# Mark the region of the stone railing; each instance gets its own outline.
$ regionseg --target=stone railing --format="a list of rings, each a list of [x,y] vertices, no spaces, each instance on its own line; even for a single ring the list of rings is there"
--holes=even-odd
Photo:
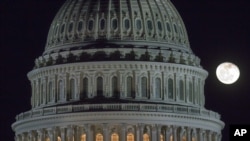
[[[151,112],[172,113],[180,114],[193,115],[197,115],[203,117],[205,117],[215,119],[220,119],[220,115],[218,113],[211,111],[205,109],[192,107],[182,106],[171,105],[153,104],[128,104],[122,103],[124,104],[95,104],[75,105],[59,106],[40,109],[34,109],[20,114],[16,116],[16,121],[27,119],[34,117],[36,117],[48,115],[52,115],[64,113],[84,112],[99,111],[132,111]]]

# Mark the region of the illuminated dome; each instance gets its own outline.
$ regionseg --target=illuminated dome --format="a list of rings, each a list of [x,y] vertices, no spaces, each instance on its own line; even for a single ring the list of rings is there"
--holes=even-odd
[[[145,141],[221,141],[221,131],[224,126],[218,113],[205,109],[205,99],[204,90],[205,80],[208,74],[200,65],[200,59],[191,51],[186,30],[181,18],[175,8],[169,0],[67,0],[58,12],[51,25],[49,32],[45,49],[42,55],[36,59],[34,69],[28,73],[28,77],[31,82],[32,91],[31,104],[33,109],[18,115],[12,127],[16,134],[16,141]]]

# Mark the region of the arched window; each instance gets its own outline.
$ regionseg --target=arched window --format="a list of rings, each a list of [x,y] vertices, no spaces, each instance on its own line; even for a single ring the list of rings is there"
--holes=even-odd
[[[43,84],[41,84],[41,88],[40,97],[40,104],[43,104],[43,98],[44,92],[44,88]]]
[[[58,100],[62,100],[64,97],[64,86],[62,85],[64,85],[62,80],[59,81],[58,92],[59,90]]]
[[[196,141],[196,138],[194,137],[192,137],[192,141]]]
[[[88,82],[88,78],[84,78],[83,81],[83,95],[80,97],[82,98],[87,96],[88,94],[88,84],[89,86]]]
[[[76,89],[75,80],[76,79],[71,79],[70,82],[70,93],[68,98],[70,99],[74,99],[75,97],[76,90],[74,89]]]
[[[189,82],[189,101],[192,102],[193,100],[193,87],[192,82]]]
[[[79,21],[78,26],[78,32],[82,31],[82,30],[84,26],[84,25],[83,21]]]
[[[134,134],[130,133],[128,134],[127,135],[127,141],[134,141]]]
[[[184,84],[183,80],[180,80],[179,83],[179,88],[180,94],[179,92],[180,96],[180,100],[184,100]]]
[[[69,25],[68,30],[68,32],[72,32],[73,30],[73,23],[72,21]]]
[[[151,31],[153,29],[153,25],[151,20],[147,20],[147,26],[149,31]]]
[[[157,22],[158,30],[161,31],[162,31],[162,25],[160,21]]]
[[[97,80],[97,96],[103,96],[103,78],[102,77],[98,77]]]
[[[156,98],[161,98],[161,79],[160,78],[156,78],[155,81],[155,94]]]
[[[173,139],[173,135],[169,135],[171,136],[169,137],[170,141],[175,141]]]
[[[115,75],[112,79],[112,95],[113,97],[117,97],[118,95],[118,81],[116,76]]]
[[[136,29],[139,30],[142,28],[141,20],[139,19],[137,19],[135,25],[136,23]]]
[[[164,141],[164,138],[163,134],[160,134],[160,141]]]
[[[57,141],[61,141],[61,137],[59,135],[57,138]]]
[[[79,141],[86,141],[86,134],[82,134],[81,136],[81,140]]]
[[[65,25],[64,23],[61,28],[61,34],[64,33]]]
[[[119,141],[119,137],[118,134],[114,133],[111,135],[111,141]]]
[[[99,133],[97,134],[96,135],[96,141],[103,141],[103,135]]]
[[[141,93],[142,97],[147,97],[147,78],[146,77],[142,77],[141,80]]]
[[[173,80],[174,79],[170,78],[168,80],[168,97],[169,99],[173,99],[174,97],[174,85]]]
[[[186,141],[186,136],[183,136],[181,141]]]
[[[50,139],[51,138],[47,137],[46,136],[45,141],[50,141]]]
[[[88,30],[91,31],[93,30],[94,26],[94,21],[93,20],[89,20],[88,25]]]
[[[49,82],[48,89],[47,102],[50,102],[52,99],[53,95],[53,91],[52,82]]]
[[[174,24],[174,29],[175,33],[179,33],[178,32],[176,24]]]
[[[167,31],[170,32],[171,32],[171,28],[169,22],[166,22]]]
[[[144,134],[143,135],[143,141],[150,141],[149,135],[146,133]]]
[[[132,77],[130,76],[128,77],[127,78],[127,97],[132,97]]]

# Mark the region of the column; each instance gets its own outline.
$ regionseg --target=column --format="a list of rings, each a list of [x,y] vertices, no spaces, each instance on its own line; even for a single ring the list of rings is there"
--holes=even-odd
[[[159,141],[158,138],[160,137],[157,137],[157,129],[155,128],[157,128],[155,124],[151,129],[151,140],[154,141]]]
[[[187,141],[192,141],[191,128],[188,127],[186,131],[187,135]]]
[[[208,141],[212,141],[212,131],[208,131]]]
[[[122,124],[121,130],[121,134],[120,141],[126,141],[126,124]]]
[[[73,141],[74,139],[73,140],[74,135],[72,134],[74,134],[73,130],[73,126],[71,125],[67,127],[67,131],[66,138],[67,140],[65,141]]]
[[[66,128],[65,127],[61,127],[59,130],[60,130],[61,140],[62,141],[66,141],[65,136],[65,130]]]
[[[86,130],[87,128],[86,132],[87,130],[86,136],[86,140],[89,141],[94,141],[93,136],[93,132],[91,128],[91,125],[90,124],[86,124],[85,127]]]
[[[178,126],[174,126],[173,129],[173,137],[174,139],[172,140],[177,141],[177,132]]]
[[[139,128],[141,128],[139,124],[138,126],[137,124],[135,134],[136,141],[140,141],[140,134],[141,136],[140,131],[141,129]]]
[[[135,87],[135,99],[137,99],[141,97],[140,92],[140,83],[139,85],[140,79],[139,81],[140,78],[139,73],[141,72],[137,71],[134,71],[134,75]]]
[[[44,130],[42,129],[38,130],[37,131],[38,135],[37,139],[38,137],[38,141],[44,141]]]
[[[161,125],[157,125],[157,136],[156,141],[161,141],[161,130],[162,126]],[[164,136],[163,137],[164,139]]]
[[[108,124],[103,124],[103,131],[104,141],[109,141],[110,137],[109,133],[108,132]]]
[[[203,138],[204,140],[203,135],[204,130],[202,129],[200,129],[199,134],[199,141],[204,141]]]
[[[54,130],[52,128],[48,128],[50,129],[47,129],[49,138],[50,138],[50,141],[56,141],[54,135]]]

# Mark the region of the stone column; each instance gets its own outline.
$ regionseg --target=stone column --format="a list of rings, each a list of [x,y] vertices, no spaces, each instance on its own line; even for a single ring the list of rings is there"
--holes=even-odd
[[[208,141],[212,141],[212,131],[208,131]]]
[[[122,124],[121,131],[121,136],[120,141],[126,141],[126,124]]]
[[[156,141],[161,141],[161,130],[162,126],[160,125],[158,125],[156,126],[157,130],[157,136]],[[163,137],[164,139],[164,136]]]
[[[67,140],[65,141],[74,141],[73,137],[74,138],[73,126],[71,125],[67,127],[67,131],[66,138]]]
[[[187,141],[192,141],[191,128],[188,127],[186,131],[187,135],[186,133]]]
[[[174,139],[172,140],[177,141],[177,136],[178,138],[177,133],[178,126],[174,126],[173,129],[173,137]]]
[[[157,129],[155,128],[157,128],[155,124],[151,129],[151,139],[150,140],[154,141],[158,141],[159,136],[158,138],[157,134]]]
[[[110,135],[109,137],[108,128],[108,124],[103,124],[103,133],[104,141],[109,141]]]
[[[50,139],[50,141],[56,141],[54,135],[54,130],[52,128],[48,128],[50,129],[47,129],[48,135]]]
[[[86,141],[94,141],[93,135],[93,131],[90,124],[86,124],[85,126],[86,132],[87,130],[86,137]]]
[[[37,131],[38,135],[37,139],[39,140],[37,141],[44,141],[44,130],[42,129],[38,130]]]
[[[60,130],[61,137],[61,141],[66,141],[65,134],[65,130],[66,128],[65,127],[61,127]]]
[[[199,141],[204,141],[203,134],[204,130],[202,129],[200,129],[199,134]]]
[[[137,124],[135,133],[136,135],[136,139],[134,140],[139,141],[140,141],[140,134],[141,136],[140,132],[140,128],[141,128],[139,124],[138,126]]]

